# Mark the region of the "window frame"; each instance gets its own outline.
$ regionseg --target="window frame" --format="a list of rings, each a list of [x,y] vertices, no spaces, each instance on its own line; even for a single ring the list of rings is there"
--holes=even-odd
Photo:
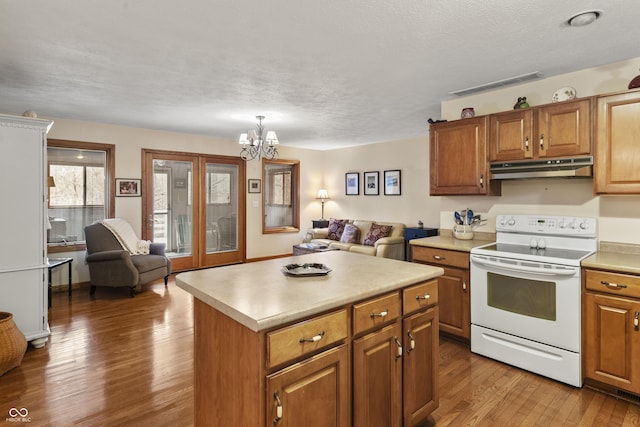
[[[262,234],[285,233],[300,232],[300,199],[299,195],[300,191],[300,162],[296,160],[275,159],[271,160],[262,158],[262,180],[263,184],[262,211],[263,215],[262,226]],[[272,174],[267,171],[267,165],[280,165],[287,169],[291,168],[291,191],[290,204],[273,204],[273,200],[267,200],[272,197],[273,191],[269,188],[272,184],[271,179]],[[292,224],[287,225],[266,227],[266,214],[269,206],[281,206],[285,207],[289,206],[292,210]]]
[[[83,150],[104,151],[106,156],[105,161],[105,179],[106,183],[105,194],[105,214],[107,218],[113,218],[115,215],[115,145],[111,144],[66,140],[47,138],[47,148],[62,148]],[[75,251],[82,251],[86,249],[86,245],[84,241],[78,243],[63,245],[56,243],[47,243],[48,253],[55,253]],[[50,166],[47,160],[47,169]]]

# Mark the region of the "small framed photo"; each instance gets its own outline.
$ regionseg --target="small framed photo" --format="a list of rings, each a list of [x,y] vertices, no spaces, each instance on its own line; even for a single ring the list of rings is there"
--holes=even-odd
[[[248,179],[248,193],[261,193],[261,180],[259,179]]]
[[[141,179],[116,178],[116,197],[141,197]]]
[[[359,172],[351,172],[345,174],[345,195],[359,195]]]
[[[388,170],[384,172],[384,195],[401,195],[401,170]]]
[[[370,172],[364,172],[364,195],[379,195],[379,171],[372,171]]]

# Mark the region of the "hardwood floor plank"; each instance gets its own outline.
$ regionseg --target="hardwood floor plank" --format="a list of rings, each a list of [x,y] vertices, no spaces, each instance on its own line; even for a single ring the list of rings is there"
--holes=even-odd
[[[101,426],[192,426],[194,422],[193,403],[193,303],[190,295],[176,287],[173,278],[166,289],[162,282],[148,286],[132,299],[124,289],[98,288],[95,298],[90,298],[88,289],[75,290],[70,300],[64,292],[54,293],[49,313],[52,336],[43,349],[29,348],[21,365],[0,377],[0,426],[19,424],[4,422],[10,408],[28,408],[31,426],[45,427],[76,426],[90,427]],[[640,406],[587,388],[578,389],[472,353],[467,346],[441,337],[440,342],[440,406],[423,426],[505,426],[573,427],[578,426],[640,426]]]

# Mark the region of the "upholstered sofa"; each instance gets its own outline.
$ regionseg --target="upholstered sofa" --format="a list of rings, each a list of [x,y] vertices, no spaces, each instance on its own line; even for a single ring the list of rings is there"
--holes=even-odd
[[[404,233],[405,224],[400,223],[382,222],[367,220],[330,219],[329,227],[308,229],[307,238],[310,242],[361,254],[404,260],[404,250],[405,246]]]

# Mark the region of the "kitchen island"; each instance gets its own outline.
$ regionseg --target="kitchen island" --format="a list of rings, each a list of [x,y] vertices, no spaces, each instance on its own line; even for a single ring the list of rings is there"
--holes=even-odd
[[[177,285],[194,296],[195,425],[280,426],[315,425],[356,426],[360,425],[411,426],[423,421],[438,405],[438,315],[436,278],[444,272],[442,268],[338,251],[333,251],[182,273],[175,277]],[[332,270],[325,276],[293,277],[282,272],[282,266],[317,262]]]

